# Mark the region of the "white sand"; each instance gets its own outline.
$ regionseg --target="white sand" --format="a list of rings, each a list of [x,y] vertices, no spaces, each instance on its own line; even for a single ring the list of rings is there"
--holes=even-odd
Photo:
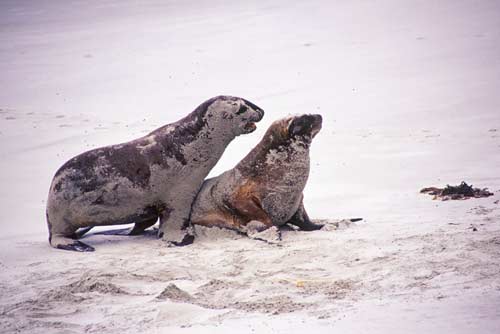
[[[338,2],[260,1],[245,5],[226,1],[125,3],[112,1],[93,3],[1,1],[0,8],[0,143],[0,227],[0,333],[227,333],[231,332],[322,333],[497,333],[500,326],[500,127],[500,7],[496,2],[450,1],[435,2],[365,1]],[[212,172],[212,176],[234,166],[257,142],[271,121],[290,113],[319,112],[324,116],[323,130],[313,142],[311,175],[305,193],[305,204],[311,217],[329,219],[364,217],[364,221],[314,232],[285,231],[281,246],[247,239],[224,231],[202,231],[193,246],[167,249],[153,234],[135,237],[90,235],[82,240],[96,248],[96,252],[83,254],[56,250],[48,246],[44,215],[46,194],[53,174],[63,162],[86,149],[129,140],[179,118],[206,99],[217,94],[241,95],[265,109],[266,115],[254,134],[236,139]],[[438,203],[417,192],[423,187],[456,184],[463,180],[496,193],[490,198]]]

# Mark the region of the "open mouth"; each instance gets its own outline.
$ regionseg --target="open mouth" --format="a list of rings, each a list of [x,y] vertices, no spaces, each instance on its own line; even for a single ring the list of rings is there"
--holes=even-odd
[[[255,123],[254,122],[250,122],[248,123],[244,126],[244,128],[245,134],[250,133],[256,130],[257,127]]]
[[[320,132],[321,128],[322,128],[321,123],[318,125],[314,125],[311,132],[311,136],[314,137]]]
[[[257,129],[256,123],[262,120],[262,119],[264,115],[264,111],[260,109],[255,109],[256,114],[253,115],[246,120],[248,121],[243,127],[243,133],[246,134],[253,132]]]
[[[318,134],[322,128],[322,119],[321,115],[313,115],[314,119],[314,121],[312,127],[311,135],[312,137],[316,136],[317,132]]]

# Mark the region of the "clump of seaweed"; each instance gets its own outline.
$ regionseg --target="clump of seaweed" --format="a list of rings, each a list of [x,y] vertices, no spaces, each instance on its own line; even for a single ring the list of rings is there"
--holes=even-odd
[[[471,197],[473,197],[475,193],[472,185],[468,185],[466,182],[462,181],[460,185],[456,186],[447,185],[443,190],[442,193],[443,196],[448,195],[454,195],[454,194],[466,196]]]
[[[474,188],[473,185],[468,185],[466,182],[462,181],[460,185],[456,186],[452,186],[448,184],[445,188],[431,187],[421,189],[419,193],[424,193],[435,196],[432,199],[445,201],[450,200],[464,200],[472,198],[479,198],[488,197],[493,195],[493,193],[489,192],[487,188],[479,189],[481,188]]]

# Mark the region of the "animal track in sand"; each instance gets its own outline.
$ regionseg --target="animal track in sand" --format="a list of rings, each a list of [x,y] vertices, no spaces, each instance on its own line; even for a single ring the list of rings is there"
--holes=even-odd
[[[356,285],[355,281],[351,280],[347,280],[339,279],[337,280],[324,278],[326,279],[309,279],[299,280],[296,282],[296,286],[300,294],[311,296],[316,295],[323,295],[330,299],[341,299],[345,298],[348,294],[354,290]]]
[[[254,301],[237,301],[231,304],[230,303],[230,307],[248,312],[257,312],[276,315],[284,313],[289,313],[302,310],[306,308],[312,304],[308,303],[302,303],[294,302],[289,296],[285,295],[278,295],[265,298]]]
[[[236,300],[240,298],[234,296],[232,292],[227,292],[225,296],[202,295],[198,294],[195,298],[172,284],[161,293],[164,294],[169,295],[169,299],[179,302],[185,302],[206,308],[213,309],[235,309],[251,313],[256,312],[275,315],[285,313],[289,313],[305,309],[313,304],[307,303],[295,302],[292,298],[286,295],[280,295],[268,296],[255,300]]]
[[[230,288],[241,288],[244,286],[243,285],[236,282],[229,281],[225,280],[213,279],[211,280],[205,284],[201,285],[198,289],[202,289],[200,290],[204,292],[202,293],[207,293],[209,294],[217,291],[224,290]]]
[[[36,327],[53,329],[58,328],[79,327],[68,322],[57,322],[56,327],[52,322],[33,320],[38,319],[58,317],[67,317],[81,312],[84,310],[79,306],[84,304],[87,300],[103,298],[99,295],[126,296],[131,296],[131,294],[120,287],[110,282],[110,278],[114,275],[92,273],[88,273],[82,275],[71,283],[53,288],[48,291],[40,290],[36,293],[34,297],[28,298],[16,303],[1,305],[0,315],[12,320],[1,325],[5,328],[11,327],[17,331],[26,328],[34,328]],[[31,281],[27,281],[25,286],[33,286],[34,281],[38,282],[41,280],[51,280],[54,278],[41,275],[37,277],[32,276]],[[61,276],[60,272],[57,277]],[[66,275],[70,273],[62,273]]]
[[[108,277],[103,278],[98,276],[84,274],[77,280],[64,287],[69,293],[81,293],[96,292],[104,294],[130,294],[121,288],[110,282]],[[104,276],[109,276],[108,274]]]
[[[356,222],[351,219],[334,220],[328,219],[312,219],[313,223],[320,224],[324,224],[324,225],[321,229],[321,231],[330,231],[343,230],[352,227],[356,226]],[[362,219],[354,219],[358,221]]]
[[[262,288],[251,287],[255,279],[245,283],[221,279],[213,279],[206,283],[198,286],[193,294],[183,290],[176,285],[171,283],[157,295],[156,300],[161,302],[167,300],[176,302],[187,303],[210,309],[236,309],[247,312],[256,312],[270,314],[290,313],[312,307],[320,306],[321,301],[310,303],[299,302],[292,296],[283,294],[291,289],[298,295],[322,297],[330,300],[343,299],[354,290],[357,283],[351,280],[315,279],[291,280],[287,279],[273,280],[271,285],[266,286],[266,280],[257,285]],[[245,297],[245,292],[253,291],[250,297]],[[273,292],[269,291],[270,286]]]
[[[497,208],[487,208],[483,206],[479,205],[481,206],[474,207],[470,209],[466,212],[471,213],[478,215],[487,215],[499,209]]]

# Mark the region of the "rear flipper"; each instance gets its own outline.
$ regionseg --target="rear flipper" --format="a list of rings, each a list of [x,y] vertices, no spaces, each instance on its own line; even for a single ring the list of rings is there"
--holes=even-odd
[[[82,252],[92,252],[96,249],[84,243],[62,235],[50,235],[49,241],[52,247],[59,249],[75,251]]]
[[[322,224],[318,224],[314,223],[310,220],[304,207],[303,203],[302,201],[297,211],[287,223],[288,224],[294,225],[300,228],[301,230],[306,231],[312,231],[321,229],[324,225]]]

